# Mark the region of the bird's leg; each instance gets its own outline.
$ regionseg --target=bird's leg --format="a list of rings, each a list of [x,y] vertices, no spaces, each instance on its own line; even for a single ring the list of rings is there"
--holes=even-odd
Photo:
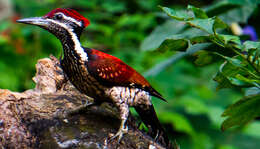
[[[121,103],[118,107],[118,108],[120,112],[120,116],[121,122],[120,127],[116,134],[112,137],[111,136],[110,140],[116,139],[114,138],[118,137],[118,142],[120,142],[124,134],[128,132],[128,128],[126,124],[127,119],[129,114],[129,108],[127,104],[125,103]]]

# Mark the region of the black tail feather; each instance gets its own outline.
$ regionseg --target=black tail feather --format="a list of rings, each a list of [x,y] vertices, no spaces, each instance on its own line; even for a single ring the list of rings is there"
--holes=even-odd
[[[164,101],[165,102],[167,102],[167,100],[163,98],[161,94],[153,88],[151,86],[149,89],[149,93],[153,96],[154,96]]]
[[[163,145],[164,145],[168,148],[170,148],[171,145],[168,137],[159,121],[155,111],[153,105],[150,105],[149,108],[137,107],[135,107],[135,109],[139,115],[146,126],[150,129],[152,129],[150,136],[151,135],[154,139],[155,137],[157,141]]]

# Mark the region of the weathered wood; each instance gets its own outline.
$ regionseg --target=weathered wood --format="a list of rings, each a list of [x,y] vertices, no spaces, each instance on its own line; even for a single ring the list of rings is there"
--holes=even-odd
[[[108,137],[117,132],[120,122],[117,118],[117,110],[108,104],[103,104],[100,106],[92,106],[88,108],[84,108],[84,104],[92,103],[92,99],[78,92],[64,77],[63,72],[58,61],[55,57],[51,56],[52,57],[39,60],[36,66],[36,75],[33,79],[36,84],[35,88],[22,93],[12,92],[8,90],[0,90],[0,148],[70,148],[128,148],[132,149],[141,148],[163,148],[149,137],[137,129],[135,122],[131,116],[128,122],[129,128],[129,133],[125,135],[119,145],[116,140],[108,142]]]

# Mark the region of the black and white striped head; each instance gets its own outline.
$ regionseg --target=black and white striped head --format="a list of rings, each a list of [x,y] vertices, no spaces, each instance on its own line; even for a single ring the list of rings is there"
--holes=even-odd
[[[56,36],[60,39],[69,34],[75,34],[79,38],[84,28],[89,25],[90,22],[84,17],[76,11],[72,9],[58,8],[57,8],[48,13],[42,17],[40,17],[26,18],[17,20],[17,22],[22,23],[36,25],[47,30]]]

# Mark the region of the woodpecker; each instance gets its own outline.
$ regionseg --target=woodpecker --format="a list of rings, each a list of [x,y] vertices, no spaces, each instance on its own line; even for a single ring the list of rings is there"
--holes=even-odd
[[[158,119],[151,101],[151,96],[154,96],[164,101],[166,101],[150,84],[145,78],[132,68],[119,59],[113,56],[94,49],[82,47],[80,43],[80,37],[83,30],[86,27],[90,24],[89,20],[84,17],[75,10],[67,8],[58,8],[53,10],[41,17],[26,18],[17,20],[18,23],[30,24],[38,26],[48,31],[57,37],[60,41],[63,47],[63,57],[61,61],[61,66],[69,80],[80,92],[93,98],[97,103],[104,102],[109,102],[116,106],[120,114],[121,124],[119,129],[115,135],[111,139],[118,137],[119,141],[128,130],[126,123],[129,113],[129,107],[134,107],[137,112],[146,126],[152,129],[152,137],[162,136],[165,144],[169,145],[169,140],[165,132]]]

